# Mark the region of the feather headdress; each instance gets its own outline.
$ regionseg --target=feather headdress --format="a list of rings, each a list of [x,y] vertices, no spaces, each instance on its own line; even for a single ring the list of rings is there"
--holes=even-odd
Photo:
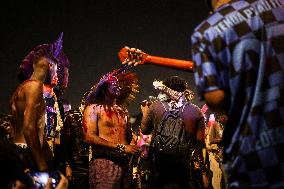
[[[63,32],[62,32],[59,37],[54,43],[50,44],[44,44],[36,46],[24,59],[21,64],[19,70],[18,75],[18,79],[21,83],[22,82],[30,78],[33,72],[33,64],[34,62],[38,57],[45,56],[54,60],[57,64],[58,70],[57,69],[58,81],[58,85],[62,88],[66,88],[68,83],[68,78],[69,61],[66,55],[64,54],[63,49]]]
[[[126,106],[132,101],[135,99],[135,94],[140,91],[137,89],[139,88],[137,75],[133,72],[129,71],[130,67],[131,66],[125,65],[120,68],[112,71],[102,76],[98,83],[92,87],[90,92],[86,100],[87,104],[94,104],[92,103],[100,104],[102,103],[105,95],[105,93],[109,85],[116,84],[119,86],[120,91],[120,95],[117,97],[116,102],[119,105]]]

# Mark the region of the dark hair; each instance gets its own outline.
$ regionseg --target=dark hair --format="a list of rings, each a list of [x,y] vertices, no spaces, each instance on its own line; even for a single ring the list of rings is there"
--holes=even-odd
[[[33,64],[35,64],[43,57],[48,57],[48,54],[50,54],[48,51],[48,44],[44,44],[36,47],[25,57],[21,64],[17,75],[18,79],[21,83],[26,80],[30,78],[33,72]]]
[[[17,76],[20,83],[30,78],[34,70],[33,69],[33,64],[36,64],[40,59],[44,57],[48,58],[52,60],[57,64],[57,68],[58,84],[63,91],[67,86],[68,84],[68,72],[70,65],[69,61],[67,57],[64,53],[63,51],[62,40],[63,34],[62,32],[59,38],[59,39],[55,42],[51,44],[45,44],[39,45],[32,49],[32,51],[25,57],[20,66],[19,69]]]
[[[86,98],[86,105],[94,104],[94,103],[98,104],[102,104],[106,94],[108,87],[112,84],[108,82],[110,78],[116,78],[117,80],[117,84],[119,85],[120,89],[120,94],[117,98],[117,104],[126,107],[130,102],[134,100],[135,96],[135,95],[138,91],[139,86],[138,83],[138,79],[137,75],[133,72],[129,71],[128,72],[129,68],[128,66],[124,66],[120,68],[112,71],[104,75],[97,84],[92,87],[91,90]]]
[[[86,105],[92,104],[95,103],[101,103],[103,100],[105,96],[106,92],[108,88],[108,84],[107,83],[103,83],[103,84],[99,86],[98,84],[94,85],[91,90],[87,95],[86,100]]]
[[[179,92],[184,92],[187,88],[188,90],[188,84],[185,79],[182,78],[178,76],[172,76],[168,78],[163,82],[163,84],[171,89],[172,89]]]

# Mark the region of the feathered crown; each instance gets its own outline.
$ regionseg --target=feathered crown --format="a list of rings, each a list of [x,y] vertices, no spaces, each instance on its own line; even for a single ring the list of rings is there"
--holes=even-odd
[[[109,83],[110,84],[116,81],[120,89],[120,94],[117,98],[117,104],[119,105],[126,106],[130,103],[129,102],[135,99],[135,93],[139,92],[138,89],[139,88],[137,75],[133,72],[129,70],[131,66],[125,65],[120,68],[112,71],[102,76],[97,84],[92,87],[90,92],[86,100],[87,104],[91,104],[96,103],[101,104],[104,97],[105,93]]]
[[[68,83],[68,72],[67,74],[70,65],[67,56],[64,54],[63,49],[63,32],[62,32],[59,37],[54,43],[50,44],[45,44],[39,45],[36,47],[25,57],[20,66],[18,76],[19,81],[22,82],[30,78],[33,72],[33,64],[36,58],[41,56],[45,56],[56,60],[58,68],[57,72],[58,78],[58,85],[63,88],[66,88]]]

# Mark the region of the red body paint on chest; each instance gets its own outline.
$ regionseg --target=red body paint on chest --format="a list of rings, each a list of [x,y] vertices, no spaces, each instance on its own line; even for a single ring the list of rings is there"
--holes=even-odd
[[[114,115],[115,113],[112,111],[106,111],[106,116],[111,119]]]

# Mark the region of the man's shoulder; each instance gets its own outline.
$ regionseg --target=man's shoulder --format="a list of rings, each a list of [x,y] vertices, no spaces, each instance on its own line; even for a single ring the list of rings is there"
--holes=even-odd
[[[42,88],[43,87],[43,83],[41,81],[37,80],[27,80],[25,81],[18,87],[21,88],[29,90],[38,88]]]
[[[35,80],[27,80],[25,81],[19,85],[18,85],[11,98],[12,99],[14,99],[16,97],[18,98],[23,95],[27,93],[26,92],[34,91],[38,89],[42,89],[43,85],[43,83],[39,81]]]
[[[166,107],[166,102],[160,101],[155,101],[155,103],[154,101],[152,105],[151,103],[150,109],[155,110],[160,109],[164,109],[165,105]]]
[[[218,24],[224,20],[227,18],[225,17],[235,12],[236,12],[240,11],[246,7],[247,7],[252,3],[250,3],[245,0],[233,0],[225,4],[218,8],[215,12],[211,14],[206,18],[205,18],[203,22],[201,22],[194,30],[194,34],[193,32],[192,38],[197,37],[204,36],[207,32],[207,34],[214,35],[213,38],[217,36],[218,36],[219,27]],[[239,17],[235,17],[231,19],[239,19]],[[251,0],[253,2],[258,0]]]
[[[196,105],[192,103],[187,103],[185,106],[184,111],[187,112],[195,112],[199,114],[202,114],[201,109]]]
[[[209,22],[208,21],[209,18],[213,16],[210,16],[208,17],[199,24],[199,25],[195,27],[194,32],[192,36],[196,36],[198,34],[203,34],[204,32],[205,31],[211,26]]]
[[[22,84],[23,85],[44,85],[42,84],[44,83],[39,80],[31,79],[27,79],[29,80],[25,80]]]
[[[274,15],[279,15],[283,13],[283,2],[279,1],[278,3],[264,0],[233,0],[219,7],[215,12],[210,15],[200,24],[196,27],[192,36],[192,39],[201,37],[208,34],[212,40],[216,38],[214,37],[219,37],[223,35],[225,31],[230,30],[228,29],[238,30],[238,28],[242,29],[249,23],[259,23],[256,25],[262,25],[267,23],[269,24],[278,20],[283,21],[283,17],[276,16]],[[243,33],[243,31],[235,31],[236,33],[240,33],[239,35]]]

